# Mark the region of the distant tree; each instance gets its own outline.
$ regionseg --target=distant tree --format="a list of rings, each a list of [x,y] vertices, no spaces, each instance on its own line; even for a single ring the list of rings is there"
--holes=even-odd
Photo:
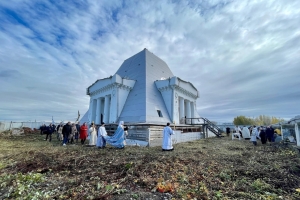
[[[284,119],[277,118],[272,116],[271,123],[271,124],[275,124],[280,122],[284,122]]]
[[[279,118],[277,118],[273,116],[259,115],[259,116],[254,118],[250,118],[243,116],[239,116],[235,117],[233,123],[236,125],[250,125],[265,126],[278,123],[280,122],[284,122],[284,120]]]
[[[233,123],[236,125],[249,125],[254,124],[254,122],[252,118],[250,118],[243,116],[237,116],[236,118],[235,116]]]

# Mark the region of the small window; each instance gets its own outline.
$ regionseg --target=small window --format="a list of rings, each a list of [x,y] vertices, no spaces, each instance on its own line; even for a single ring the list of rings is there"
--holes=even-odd
[[[163,116],[160,110],[157,110],[157,112],[159,117],[163,117]]]

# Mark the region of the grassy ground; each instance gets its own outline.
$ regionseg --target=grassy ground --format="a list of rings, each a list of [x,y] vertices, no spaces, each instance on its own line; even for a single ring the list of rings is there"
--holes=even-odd
[[[231,140],[229,137],[205,139],[181,144],[176,144],[174,152],[162,152],[160,147],[127,147],[121,150],[110,147],[99,149],[77,145],[68,145],[64,147],[54,138],[52,142],[43,141],[44,137],[36,133],[16,137],[0,135],[0,199],[145,199],[274,199],[300,199],[300,159],[297,151],[292,148],[276,148],[260,145],[255,147],[248,141]]]

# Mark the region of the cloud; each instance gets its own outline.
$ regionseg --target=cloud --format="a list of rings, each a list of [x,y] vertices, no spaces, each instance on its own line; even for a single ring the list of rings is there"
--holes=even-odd
[[[199,91],[200,97],[197,103],[199,114],[212,120],[228,122],[238,115],[254,116],[265,114],[285,118],[291,118],[298,114],[295,110],[300,92],[299,82],[300,29],[298,25],[300,18],[300,2],[292,0],[244,1],[222,0],[192,1],[163,1],[159,4],[155,1],[144,2],[131,0],[127,1],[46,1],[13,0],[0,2],[0,69],[1,97],[0,102],[1,120],[51,120],[51,116],[64,120],[73,120],[77,115],[77,109],[83,114],[88,108],[89,99],[86,94],[86,88],[97,80],[114,74],[125,59],[146,48],[164,60],[175,75],[193,84]]]

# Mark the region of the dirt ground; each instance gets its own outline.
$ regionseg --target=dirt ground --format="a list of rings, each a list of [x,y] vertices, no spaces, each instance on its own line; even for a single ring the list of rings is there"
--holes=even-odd
[[[52,142],[44,141],[45,136],[35,132],[20,136],[0,135],[0,199],[118,199],[122,200],[131,199],[239,199],[300,199],[300,159],[298,151],[292,147],[279,146],[275,147],[269,145],[263,146],[259,143],[255,148],[249,141],[232,140],[228,137],[203,139],[174,145],[175,150],[171,152],[162,152],[160,147],[146,147],[128,146],[121,150],[109,146],[104,149],[83,146],[79,144],[62,146],[55,136]]]

